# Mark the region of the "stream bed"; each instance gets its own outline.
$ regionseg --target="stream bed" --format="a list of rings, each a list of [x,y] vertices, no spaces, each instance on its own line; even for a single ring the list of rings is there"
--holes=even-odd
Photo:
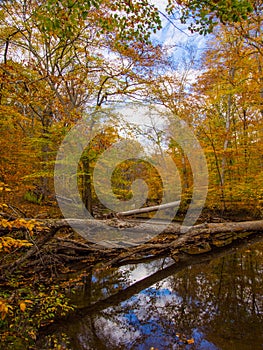
[[[75,350],[91,350],[102,349],[113,350],[122,349],[145,350],[187,349],[212,350],[259,350],[263,349],[263,300],[262,296],[263,282],[263,243],[261,242],[246,247],[243,249],[205,263],[187,267],[178,271],[171,258],[162,258],[146,264],[129,265],[118,268],[105,268],[101,265],[96,266],[91,273],[81,272],[80,282],[73,290],[69,290],[68,294],[72,302],[82,312],[76,317],[68,320],[62,325],[58,326],[57,334],[66,334],[70,342],[67,348]]]

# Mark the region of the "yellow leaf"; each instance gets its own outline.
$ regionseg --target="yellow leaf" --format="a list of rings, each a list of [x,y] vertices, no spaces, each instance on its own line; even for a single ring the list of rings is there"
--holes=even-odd
[[[10,308],[11,310],[12,308],[11,306],[7,304],[5,300],[0,300],[0,307],[1,319],[4,320]]]
[[[23,313],[25,311],[26,307],[26,303],[24,302],[20,302],[20,303],[19,307],[20,305],[20,309]]]
[[[28,333],[32,339],[36,340],[36,332],[32,330]]]
[[[26,228],[27,227],[29,231],[32,231],[35,226],[35,224],[31,222],[30,222],[26,224]]]
[[[3,228],[9,227],[10,225],[8,221],[9,220],[3,219],[1,221],[1,226],[2,224]]]

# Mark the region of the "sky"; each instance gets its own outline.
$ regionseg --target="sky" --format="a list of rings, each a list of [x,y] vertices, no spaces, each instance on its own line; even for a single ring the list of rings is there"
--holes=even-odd
[[[206,47],[207,43],[208,36],[203,36],[196,33],[192,34],[188,29],[188,24],[183,24],[178,20],[173,20],[173,23],[169,22],[168,18],[165,17],[165,11],[166,1],[160,0],[151,0],[152,3],[157,6],[161,13],[160,14],[161,19],[163,28],[155,34],[152,34],[152,39],[156,41],[169,48],[169,53],[172,57],[174,62],[177,69],[184,69],[184,64],[191,59],[193,56],[195,60],[195,64],[192,68],[191,74],[196,75],[200,69],[198,65],[201,55]]]

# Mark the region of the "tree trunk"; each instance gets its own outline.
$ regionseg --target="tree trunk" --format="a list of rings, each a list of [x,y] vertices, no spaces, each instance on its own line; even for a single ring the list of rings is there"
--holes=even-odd
[[[208,234],[210,235],[222,233],[229,233],[252,232],[263,232],[263,220],[248,221],[240,222],[209,223],[188,227],[184,227],[175,223],[170,223],[166,228],[163,222],[150,223],[144,222],[142,225],[138,226],[134,222],[124,221],[117,219],[108,219],[104,220],[86,219],[48,219],[44,220],[33,220],[37,223],[44,225],[49,230],[75,227],[78,228],[87,227],[87,229],[93,231],[100,230],[105,233],[113,227],[120,231],[128,227],[131,231],[147,233],[148,232],[153,235],[156,231],[156,234],[160,233],[168,234],[189,235],[193,236],[202,234],[204,235]],[[10,232],[10,228],[3,226],[0,221],[0,237]],[[22,227],[15,228],[14,226],[13,231],[18,231],[27,230],[26,228]],[[160,225],[165,227],[163,230],[160,230]]]
[[[180,204],[180,201],[174,201],[176,202],[171,202],[159,205],[153,206],[138,209],[128,210],[130,211],[119,212],[115,215],[117,215],[117,217],[134,215],[137,214],[147,213],[155,211],[160,210],[171,208],[176,206]]]
[[[90,161],[87,156],[83,157],[81,161],[81,165],[82,169],[81,168],[82,173],[81,177],[82,181],[82,199],[85,206],[91,215],[93,214],[92,209],[92,194],[91,185],[92,181],[91,180],[91,176],[90,171],[91,173],[90,165]]]
[[[170,223],[167,227],[160,226],[160,223],[151,224],[146,222],[139,226],[128,221],[122,221],[117,219],[111,220],[83,220],[79,219],[57,220],[51,219],[49,220],[40,220],[34,221],[45,226],[39,231],[43,233],[34,243],[34,245],[21,256],[11,263],[10,262],[0,265],[0,276],[11,272],[17,268],[21,268],[22,264],[30,272],[30,262],[34,267],[36,263],[41,265],[41,254],[46,255],[45,250],[46,245],[48,245],[48,252],[59,261],[63,261],[70,264],[83,261],[88,264],[86,259],[90,259],[90,264],[102,262],[104,267],[111,266],[119,266],[131,263],[137,263],[163,256],[172,256],[176,262],[180,254],[197,255],[215,251],[233,246],[239,242],[254,236],[261,236],[263,229],[263,220],[256,221],[236,222],[202,224],[191,227],[186,232],[184,227],[174,223]],[[55,237],[57,232],[61,229],[71,228],[72,227],[83,229],[84,226],[88,233],[87,237],[89,240],[89,232],[93,238],[94,233],[99,235],[100,239],[96,245],[94,241],[86,243],[83,243],[78,240],[72,240],[65,237]],[[135,242],[131,245],[125,241],[126,237],[122,238],[118,238],[126,227],[130,229],[127,241],[133,233],[138,234],[146,238],[148,233],[152,240]],[[0,236],[6,235],[10,235],[10,230],[6,225],[6,220],[3,220],[4,225],[0,223]],[[27,227],[18,225],[17,228],[11,226],[11,230],[28,231]],[[115,227],[114,233],[116,238],[116,243],[112,234],[112,227]],[[107,235],[110,229],[110,234],[108,240],[103,240]],[[42,270],[46,266],[42,264]]]

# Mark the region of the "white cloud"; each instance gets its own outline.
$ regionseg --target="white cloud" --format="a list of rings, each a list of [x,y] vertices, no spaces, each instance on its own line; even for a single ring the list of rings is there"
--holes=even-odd
[[[198,60],[206,45],[207,37],[205,37],[195,33],[191,33],[188,29],[188,24],[182,24],[179,19],[173,19],[170,21],[166,15],[165,9],[167,2],[162,0],[150,0],[160,11],[160,15],[162,22],[162,29],[156,33],[152,33],[152,39],[156,41],[169,48],[169,54],[171,54],[176,61],[186,59],[189,54],[195,54],[195,59]],[[190,50],[195,51],[190,53]]]

